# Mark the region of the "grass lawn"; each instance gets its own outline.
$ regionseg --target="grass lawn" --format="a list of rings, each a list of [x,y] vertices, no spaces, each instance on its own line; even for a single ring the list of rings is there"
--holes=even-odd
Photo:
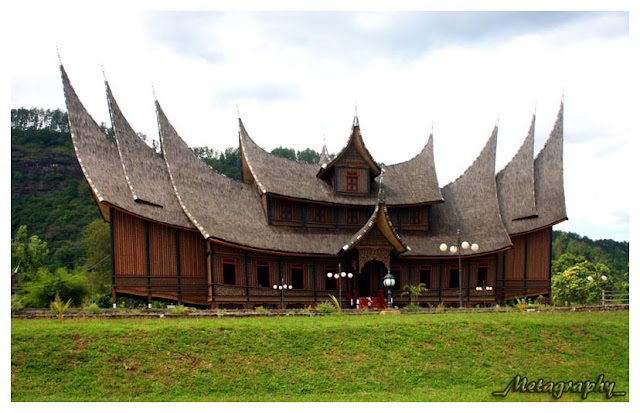
[[[11,401],[424,401],[553,401],[550,394],[511,393],[505,398],[493,397],[491,392],[503,390],[515,375],[548,381],[595,381],[600,373],[607,380],[616,382],[616,391],[627,391],[626,397],[614,397],[612,401],[629,401],[629,312],[542,312],[538,313],[489,313],[299,317],[273,317],[202,319],[148,319],[40,320],[13,319],[11,326]],[[592,393],[586,401],[606,401],[602,394]],[[580,401],[579,394],[564,394],[561,400]]]

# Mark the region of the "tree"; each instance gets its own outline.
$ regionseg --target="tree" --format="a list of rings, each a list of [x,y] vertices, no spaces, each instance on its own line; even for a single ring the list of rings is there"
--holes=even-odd
[[[277,148],[276,148],[271,151],[271,153],[277,156],[289,159],[296,161],[297,159],[296,152],[294,149],[290,148],[285,148],[281,146]]]
[[[414,304],[417,299],[423,292],[427,292],[428,290],[425,283],[421,283],[417,285],[405,285],[403,289],[402,296],[408,295],[410,300],[410,304]]]
[[[97,294],[108,292],[110,287],[112,270],[111,265],[111,245],[110,228],[108,224],[101,219],[94,219],[84,230],[80,243],[85,251],[85,260],[81,270],[86,272],[88,281],[91,288],[92,293]]]
[[[552,277],[552,297],[553,301],[556,305],[575,304],[598,304],[601,295],[601,291],[608,285],[609,280],[603,280],[602,276],[609,272],[607,267],[602,264],[594,264],[587,261],[583,261],[557,274]]]
[[[307,148],[302,151],[298,151],[297,154],[297,159],[299,162],[303,162],[311,164],[316,164],[318,163],[320,158],[320,154],[315,151],[315,150]]]
[[[33,278],[39,268],[43,266],[49,253],[47,242],[42,241],[36,234],[28,238],[27,231],[27,226],[23,225],[19,228],[14,238],[11,243],[12,265],[12,269],[18,268],[19,274],[23,275],[23,279],[27,281]]]

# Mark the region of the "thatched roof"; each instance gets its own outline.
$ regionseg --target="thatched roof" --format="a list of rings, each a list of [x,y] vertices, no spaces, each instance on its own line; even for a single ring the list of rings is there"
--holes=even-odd
[[[392,165],[385,166],[384,169],[386,204],[393,205],[431,203],[443,202],[443,200],[436,173],[433,150],[433,137],[431,134],[426,144],[420,153],[413,158],[405,162]]]
[[[457,243],[457,230],[460,230],[463,240],[477,243],[480,248],[475,254],[480,254],[500,250],[512,246],[510,238],[503,225],[497,197],[495,175],[495,161],[497,138],[497,128],[495,128],[485,147],[471,166],[457,179],[443,188],[442,193],[445,202],[431,206],[429,232],[421,233],[417,231],[400,231],[403,238],[407,244],[411,245],[412,250],[406,252],[403,256],[450,256],[449,252],[441,252],[439,246],[442,242],[451,245]]]
[[[534,116],[527,136],[520,148],[509,163],[496,175],[496,181],[498,193],[498,199],[503,220],[504,225],[509,233],[513,233],[513,221],[519,219],[537,216],[535,197],[534,162],[533,152],[534,144],[534,136],[535,116]]]
[[[245,128],[243,122],[239,120],[239,136],[243,167],[243,174],[251,175],[250,180],[245,176],[245,182],[255,182],[261,192],[305,200],[335,204],[375,206],[377,199],[378,182],[374,181],[371,186],[370,195],[354,197],[335,193],[333,187],[323,179],[317,178],[317,165],[302,163],[274,155],[264,150],[252,140]],[[430,138],[421,152],[411,160],[386,167],[386,188],[388,205],[428,204],[442,201],[435,170],[432,138]],[[362,141],[356,119],[349,142],[341,152],[342,155],[350,145],[359,146]],[[327,170],[331,167],[323,162],[323,170]],[[337,155],[330,163],[331,166],[341,155]]]
[[[551,226],[567,219],[567,215],[565,203],[563,179],[563,102],[561,104],[556,121],[548,139],[542,149],[535,158],[534,167],[535,201],[537,216],[529,218],[513,220],[509,226],[509,233],[513,235]]]
[[[376,191],[378,186],[370,192],[374,195],[354,197],[335,194],[332,186],[323,180],[316,177],[318,168],[317,164],[307,164],[284,158],[271,154],[260,147],[251,139],[244,126],[242,120],[239,120],[239,130],[240,149],[242,156],[243,167],[247,167],[260,192],[267,193],[293,198],[323,202],[335,204],[362,205],[374,206],[377,201]]]
[[[360,130],[358,117],[355,115],[349,139],[346,144],[340,152],[328,163],[326,165],[322,164],[320,169],[317,173],[317,177],[321,178],[331,171],[335,165],[335,164],[339,162],[353,149],[359,154],[363,162],[371,168],[371,175],[374,177],[378,176],[381,172],[381,168],[373,158],[365,145]]]
[[[334,255],[353,234],[353,230],[320,229],[284,227],[268,225],[260,196],[253,185],[236,181],[216,172],[198,158],[181,138],[169,122],[157,101],[156,104],[163,154],[176,195],[187,216],[206,238],[216,239],[238,245],[266,250],[296,253]]]
[[[189,222],[181,211],[171,207],[170,200],[166,207],[161,208],[142,203],[135,202],[126,180],[116,143],[105,134],[87,112],[71,85],[65,70],[62,65],[60,67],[70,126],[72,140],[78,161],[92,192],[99,203],[104,220],[108,220],[108,209],[105,204],[109,204],[144,218],[186,228],[192,228]],[[142,158],[137,162],[144,163]]]
[[[165,164],[161,156],[139,138],[122,113],[107,82],[106,81],[107,98],[119,156],[126,181],[135,202],[151,204],[162,211],[156,211],[156,220],[171,223],[182,226],[191,226],[180,206],[173,191]]]

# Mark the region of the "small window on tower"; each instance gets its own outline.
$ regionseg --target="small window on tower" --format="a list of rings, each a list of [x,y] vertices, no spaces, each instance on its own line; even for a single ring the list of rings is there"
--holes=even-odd
[[[409,210],[409,224],[413,225],[417,225],[421,224],[421,208],[412,208],[410,209]]]
[[[349,192],[358,192],[358,182],[359,176],[357,172],[347,172],[346,175],[346,190]]]

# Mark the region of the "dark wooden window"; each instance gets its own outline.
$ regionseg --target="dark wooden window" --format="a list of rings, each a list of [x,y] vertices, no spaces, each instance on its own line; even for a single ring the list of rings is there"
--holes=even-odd
[[[347,172],[346,175],[346,190],[349,192],[358,192],[359,188],[359,174],[356,172]]]
[[[324,272],[324,276],[326,280],[325,286],[325,290],[336,290],[338,289],[336,280],[334,277],[328,278],[327,275],[330,271],[333,275],[337,272],[338,268],[336,267],[325,267]]]
[[[293,289],[304,289],[304,266],[300,264],[294,264],[291,268],[291,276]]]
[[[314,222],[319,223],[327,223],[327,210],[324,208],[319,207],[315,207],[313,210],[313,216]]]
[[[402,272],[401,267],[397,266],[393,267],[392,266],[391,272],[395,279],[395,283],[393,288],[391,289],[396,290],[398,290],[404,287],[404,286],[399,285],[401,284],[401,279],[400,279]]]
[[[488,284],[488,265],[484,264],[486,265],[481,265],[478,267],[477,286],[481,287],[489,285]]]
[[[236,285],[236,259],[222,259],[223,275],[223,283],[230,285]]]
[[[270,267],[269,263],[259,262],[257,265],[257,279],[259,287],[271,287],[270,278]]]
[[[426,287],[426,288],[430,289],[431,287],[431,267],[425,266],[419,268],[419,283],[424,283]]]
[[[346,220],[348,225],[349,224],[353,225],[359,223],[359,215],[358,210],[347,210]]]
[[[280,215],[280,219],[282,220],[291,221],[292,219],[292,204],[288,202],[284,202],[281,204]]]
[[[410,209],[409,210],[409,224],[413,225],[417,225],[421,224],[421,208],[412,208]]]
[[[456,266],[454,267],[450,267],[449,270],[449,288],[458,288],[460,287],[459,282],[459,274],[458,267]]]

